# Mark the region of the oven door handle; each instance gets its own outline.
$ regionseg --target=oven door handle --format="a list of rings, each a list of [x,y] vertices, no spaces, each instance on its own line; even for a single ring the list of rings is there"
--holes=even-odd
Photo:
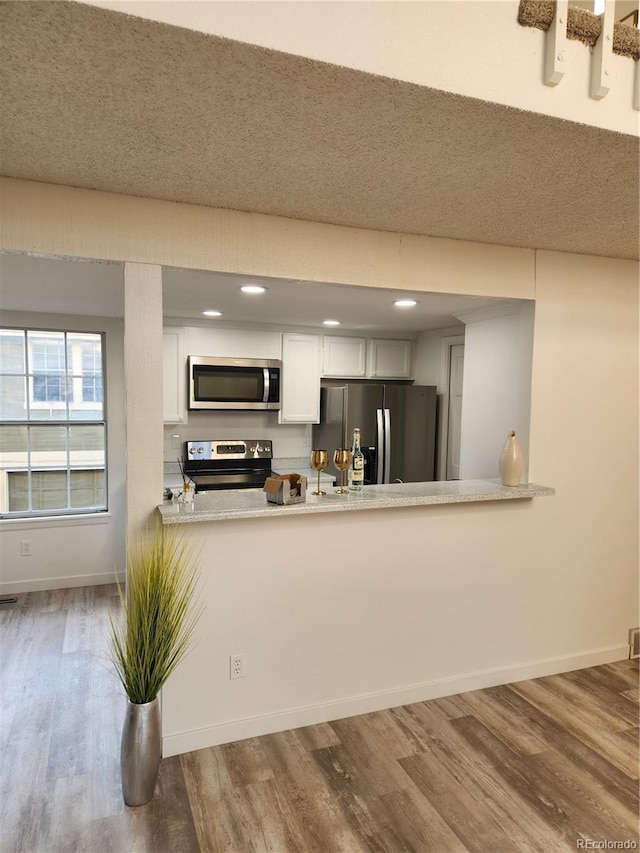
[[[264,390],[263,393],[263,398],[262,403],[269,403],[270,386],[270,374],[268,368],[263,368],[263,386]]]

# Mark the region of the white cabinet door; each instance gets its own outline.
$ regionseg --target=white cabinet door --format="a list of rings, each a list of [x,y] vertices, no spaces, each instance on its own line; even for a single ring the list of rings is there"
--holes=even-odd
[[[373,378],[411,378],[411,341],[405,340],[380,340],[372,339],[369,343],[369,361],[367,375]]]
[[[184,330],[180,328],[165,328],[163,332],[163,419],[165,423],[185,423],[187,418],[186,413],[186,356],[184,352]]]
[[[279,414],[279,423],[318,423],[320,411],[320,337],[313,335],[283,333],[282,339],[282,354],[281,407]]]
[[[195,327],[187,327],[186,342],[188,346],[187,355],[200,356],[239,358],[276,359],[281,359],[281,333],[277,331],[264,331],[256,329],[231,329],[223,327]]]
[[[366,338],[326,336],[323,339],[323,364],[322,375],[326,377],[347,378],[364,377],[366,372]]]

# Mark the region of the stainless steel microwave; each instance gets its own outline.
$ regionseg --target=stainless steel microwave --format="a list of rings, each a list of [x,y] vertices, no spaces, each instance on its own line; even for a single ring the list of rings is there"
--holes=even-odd
[[[279,410],[282,363],[277,360],[268,360],[190,356],[188,360],[189,382],[189,410]]]

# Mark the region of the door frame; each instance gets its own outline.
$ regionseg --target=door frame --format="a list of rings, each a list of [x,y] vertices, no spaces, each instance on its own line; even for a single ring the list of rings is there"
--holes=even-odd
[[[450,336],[443,336],[441,340],[441,361],[440,386],[442,390],[438,429],[439,440],[438,445],[437,471],[436,476],[439,481],[446,478],[448,442],[449,410],[449,390],[451,363],[451,351],[453,346],[465,344],[465,334],[459,334]]]

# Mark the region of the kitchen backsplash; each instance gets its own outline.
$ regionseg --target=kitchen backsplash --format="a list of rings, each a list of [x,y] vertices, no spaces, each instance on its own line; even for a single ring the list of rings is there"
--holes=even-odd
[[[188,424],[181,425],[175,424],[164,427],[164,463],[174,463],[182,454],[184,441],[197,440],[244,438],[266,439],[272,442],[274,458],[285,459],[295,459],[308,458],[311,447],[311,424],[277,424],[277,413],[261,412],[218,412],[212,413],[190,413]]]
[[[272,465],[273,470],[278,472],[301,471],[307,471],[311,474],[309,467],[309,453],[300,457],[274,457]],[[178,462],[177,461],[165,461],[163,468],[163,472],[165,480],[177,483],[182,482],[182,476]]]

